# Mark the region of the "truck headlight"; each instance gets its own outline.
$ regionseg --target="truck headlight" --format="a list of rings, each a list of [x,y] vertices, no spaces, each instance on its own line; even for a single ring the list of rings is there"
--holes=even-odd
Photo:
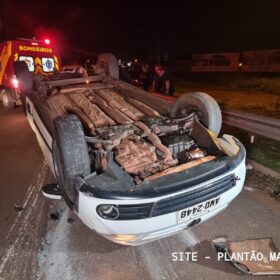
[[[114,220],[118,219],[119,215],[119,210],[117,206],[113,205],[99,205],[97,208],[97,212],[99,216],[105,219]]]

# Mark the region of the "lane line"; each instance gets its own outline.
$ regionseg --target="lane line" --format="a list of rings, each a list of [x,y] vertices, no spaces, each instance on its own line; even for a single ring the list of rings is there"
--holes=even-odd
[[[37,205],[40,189],[45,180],[48,169],[47,165],[44,160],[41,165],[40,169],[34,183],[29,186],[26,194],[23,201],[23,206],[25,210],[19,213],[13,224],[9,230],[8,234],[6,238],[6,243],[9,244],[6,250],[3,254],[1,258],[0,270],[0,274],[5,272],[5,270],[8,265],[10,259],[13,263],[22,262],[25,260],[21,259],[22,253],[25,254],[25,250],[22,250],[22,247],[26,246],[26,242],[34,240],[26,240],[26,236],[29,232],[28,231],[35,227],[39,227],[39,224],[34,223],[40,216],[43,210],[42,206]],[[17,272],[17,268],[13,272]],[[11,258],[17,258],[15,260]],[[31,218],[34,216],[34,219]]]

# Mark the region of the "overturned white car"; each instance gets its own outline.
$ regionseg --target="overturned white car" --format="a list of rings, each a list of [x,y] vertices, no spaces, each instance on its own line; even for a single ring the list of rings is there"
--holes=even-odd
[[[241,191],[245,177],[245,150],[242,144],[234,137],[227,135],[217,139],[221,126],[221,112],[215,100],[203,93],[192,93],[183,95],[172,103],[118,80],[117,61],[111,54],[99,56],[99,69],[96,75],[83,78],[73,78],[59,74],[49,78],[35,76],[26,83],[33,86],[28,88],[24,104],[28,120],[36,134],[45,156],[58,181],[60,193],[69,206],[86,225],[103,236],[115,242],[128,245],[137,245],[177,233],[183,230],[201,223],[225,209],[228,205]]]

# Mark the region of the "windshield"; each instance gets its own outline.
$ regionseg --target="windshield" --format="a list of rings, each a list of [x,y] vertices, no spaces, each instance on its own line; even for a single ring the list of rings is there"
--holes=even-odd
[[[20,56],[19,59],[19,61],[25,61],[27,63],[29,71],[32,72],[34,72],[34,61],[32,57],[28,56]]]

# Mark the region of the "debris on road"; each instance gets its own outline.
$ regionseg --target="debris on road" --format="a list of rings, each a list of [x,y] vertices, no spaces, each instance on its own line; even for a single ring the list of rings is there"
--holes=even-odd
[[[249,163],[247,163],[246,168],[248,170],[252,170],[253,168],[253,166]]]
[[[265,175],[270,176],[277,179],[280,179],[280,173],[275,170],[274,170],[269,167],[268,166],[270,165],[264,166],[264,165],[257,162],[253,160],[248,160],[248,164],[251,164],[253,168],[251,169],[254,169],[259,172],[263,173]],[[277,165],[278,159],[275,158],[274,160],[276,165]],[[276,154],[277,156],[277,153]],[[271,159],[271,156],[270,157]]]
[[[252,192],[254,191],[254,188],[250,187],[245,187],[245,190]]]
[[[266,175],[254,169],[247,171],[247,173],[245,183],[245,189],[248,190],[252,188],[260,189],[267,192],[273,196],[279,197],[280,191],[280,179],[272,177],[273,176]],[[262,184],[258,183],[262,181]]]
[[[218,253],[218,260],[222,260],[230,262],[240,271],[247,274],[256,275],[280,275],[280,251],[276,247],[271,239],[257,239],[238,241],[227,241],[223,238],[219,238],[212,241]]]
[[[49,216],[52,220],[60,220],[61,214],[57,211],[53,213],[50,213]]]
[[[21,211],[25,210],[25,208],[19,205],[15,204],[14,203],[14,208],[17,212],[21,212]]]
[[[68,223],[73,224],[75,220],[72,218],[68,218],[67,221]]]

